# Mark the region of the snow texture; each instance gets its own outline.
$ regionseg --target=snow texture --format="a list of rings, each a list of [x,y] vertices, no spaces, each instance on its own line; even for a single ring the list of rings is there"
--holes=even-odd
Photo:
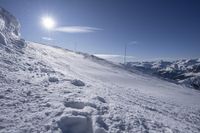
[[[174,132],[179,133],[196,133],[200,132],[200,91],[194,90],[147,75],[135,70],[131,72],[126,70],[123,66],[114,64],[108,61],[87,54],[79,53],[75,53],[71,51],[59,48],[26,41],[26,47],[16,47],[19,43],[15,36],[18,36],[18,21],[5,10],[1,8],[0,13],[5,23],[7,29],[10,26],[8,22],[12,22],[14,26],[11,31],[0,30],[8,42],[4,44],[0,50],[0,133],[138,133],[152,133],[157,132],[170,133]],[[72,84],[74,79],[83,85]],[[15,35],[8,37],[13,31]],[[9,40],[17,40],[11,42]]]

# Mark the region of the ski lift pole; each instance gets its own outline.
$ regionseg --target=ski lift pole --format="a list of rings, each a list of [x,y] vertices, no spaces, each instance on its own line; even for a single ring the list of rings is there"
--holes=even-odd
[[[124,57],[124,66],[126,64],[126,60],[127,52],[127,46],[130,44],[136,44],[136,41],[133,41],[125,44]]]
[[[127,49],[127,43],[125,44],[124,57],[124,65],[126,63],[126,59]]]

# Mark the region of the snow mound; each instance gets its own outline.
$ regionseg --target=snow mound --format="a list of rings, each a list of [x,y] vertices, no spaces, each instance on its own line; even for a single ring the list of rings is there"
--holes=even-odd
[[[58,78],[54,77],[49,77],[49,82],[59,82]]]
[[[84,82],[80,80],[75,79],[71,81],[71,85],[72,84],[76,86],[85,86],[85,83]]]
[[[0,7],[0,45],[2,47],[1,45],[10,45],[15,44],[14,46],[18,48],[23,48],[25,46],[25,42],[24,40],[20,38],[20,24],[19,22],[14,16],[4,9]]]

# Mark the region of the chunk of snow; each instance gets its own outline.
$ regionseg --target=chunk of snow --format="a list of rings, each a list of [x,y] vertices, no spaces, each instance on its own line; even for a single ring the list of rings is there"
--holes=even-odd
[[[93,133],[92,128],[92,122],[91,118],[84,116],[78,115],[80,116],[65,116],[61,118],[58,122],[58,125],[60,129],[61,129],[63,133]]]
[[[7,43],[6,38],[1,32],[0,34],[0,44],[6,45]]]
[[[48,81],[49,79],[49,82],[58,82],[59,81],[57,77],[49,77]]]
[[[3,18],[0,18],[0,31],[2,31],[4,29],[5,25],[5,20],[4,22]]]
[[[71,85],[72,84],[76,86],[85,86],[85,83],[80,80],[75,79],[71,81]]]

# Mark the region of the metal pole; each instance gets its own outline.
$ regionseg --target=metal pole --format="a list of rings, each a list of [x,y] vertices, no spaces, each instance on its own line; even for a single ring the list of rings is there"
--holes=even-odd
[[[51,36],[50,33],[50,29],[47,29],[48,33],[48,37],[50,40]],[[50,41],[48,40],[47,39],[47,44],[50,45]]]
[[[74,47],[74,52],[77,52],[77,42],[75,42]]]
[[[126,62],[126,56],[127,44],[125,44],[125,49],[124,53],[125,51],[124,56],[124,65]]]
[[[134,42],[126,43],[125,45],[125,49],[124,53],[125,51],[124,56],[124,65],[126,63],[126,59],[127,51],[127,46],[130,44],[136,44],[135,40]]]

